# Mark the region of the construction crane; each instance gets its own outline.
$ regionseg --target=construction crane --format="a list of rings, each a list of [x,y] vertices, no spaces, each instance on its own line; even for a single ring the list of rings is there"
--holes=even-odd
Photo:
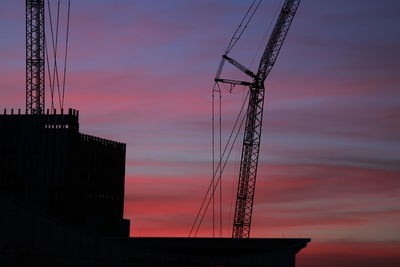
[[[44,0],[26,0],[26,114],[43,114],[45,107],[45,22],[44,9],[45,5]]]
[[[301,0],[285,0],[279,16],[263,54],[256,74],[235,60],[227,56],[227,54],[223,55],[223,60],[216,77],[215,82],[226,83],[232,85],[243,85],[249,87],[249,99],[247,111],[242,149],[239,177],[232,235],[233,238],[250,238],[250,233],[256,181],[258,164],[263,116],[264,97],[265,93],[264,83],[275,63],[282,46],[293,20]],[[225,60],[252,78],[252,82],[226,79],[220,79],[223,64]]]

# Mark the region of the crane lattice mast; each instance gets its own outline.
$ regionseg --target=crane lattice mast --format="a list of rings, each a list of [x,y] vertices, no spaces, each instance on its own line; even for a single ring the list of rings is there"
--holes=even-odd
[[[241,159],[235,211],[232,236],[234,238],[250,238],[250,231],[252,215],[257,172],[263,116],[264,96],[265,94],[264,83],[267,77],[275,63],[284,41],[292,22],[301,0],[285,0],[279,16],[266,47],[261,58],[257,74],[255,74],[250,70],[225,54],[222,60],[227,61],[252,78],[254,82],[250,82],[224,79],[219,79],[221,68],[217,75],[216,82],[221,82],[233,85],[242,85],[249,86],[250,90],[249,101],[247,110]]]
[[[45,18],[44,11],[45,5],[44,0],[26,0],[26,110],[28,114],[43,114],[45,107]]]

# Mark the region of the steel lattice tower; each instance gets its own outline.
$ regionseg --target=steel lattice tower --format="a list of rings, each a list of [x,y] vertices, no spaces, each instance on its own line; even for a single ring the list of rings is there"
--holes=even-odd
[[[44,4],[44,0],[26,0],[26,111],[30,114],[43,114],[45,107],[45,27]]]
[[[241,81],[225,79],[219,79],[220,69],[215,81],[235,85],[242,85],[249,86],[250,91],[249,98],[249,102],[247,110],[244,137],[243,142],[236,202],[235,209],[232,238],[250,238],[250,233],[252,216],[259,155],[262,125],[265,90],[264,83],[267,77],[274,65],[281,49],[301,0],[285,0],[282,7],[281,11],[261,59],[257,73],[253,73],[252,71],[226,55],[222,59],[227,61],[253,79],[252,83]]]
[[[254,83],[250,88],[250,93],[249,104],[247,112],[245,133],[243,143],[237,196],[232,237],[237,238],[249,238],[254,198],[256,180],[258,163],[263,115],[264,96],[265,92],[264,85],[265,80],[275,63],[299,5],[301,0],[286,0],[283,5],[282,9],[261,59],[257,74],[254,79]]]

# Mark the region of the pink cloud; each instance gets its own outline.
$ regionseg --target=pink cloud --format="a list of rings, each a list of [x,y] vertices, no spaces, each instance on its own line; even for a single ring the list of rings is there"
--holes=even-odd
[[[253,227],[253,237],[280,236],[281,232],[289,231],[297,234],[324,228],[326,233],[352,227],[357,231],[357,227],[374,227],[375,223],[390,222],[394,220],[400,221],[400,211],[394,206],[390,208],[390,204],[397,196],[400,189],[397,172],[374,170],[368,170],[356,168],[339,168],[335,166],[289,165],[262,166],[259,173],[266,173],[259,176],[257,186]],[[154,236],[150,226],[146,221],[159,217],[169,221],[168,226],[164,227],[165,235],[169,235],[169,226],[174,234],[185,236],[194,219],[194,214],[199,206],[209,180],[208,175],[198,176],[185,172],[178,178],[170,178],[165,175],[151,175],[147,177],[130,176],[127,180],[127,201],[126,216],[134,219],[138,228],[142,229],[140,234]],[[233,181],[229,179],[224,181],[226,186],[223,193],[224,221],[224,234],[229,233],[231,225],[227,220],[232,211],[232,191],[226,189]],[[210,228],[211,214],[209,210],[205,218],[205,224],[202,228],[201,235],[209,236],[211,232]],[[176,163],[160,164],[158,168],[168,168],[171,164],[175,167]],[[314,233],[322,239],[329,239],[328,235]],[[379,176],[385,176],[385,183],[379,183]],[[173,220],[176,216],[180,217],[179,223],[175,224]]]
[[[346,267],[359,266],[363,266],[367,267],[372,266],[392,267],[400,265],[400,258],[398,253],[400,246],[399,242],[353,242],[319,243],[315,243],[311,242],[297,257],[297,265],[300,267],[313,267],[322,266],[332,267],[341,266]]]

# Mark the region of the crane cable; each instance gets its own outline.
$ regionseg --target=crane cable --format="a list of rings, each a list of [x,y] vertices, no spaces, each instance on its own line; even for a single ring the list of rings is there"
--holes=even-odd
[[[220,196],[219,200],[219,217],[220,235],[222,238],[222,174],[230,155],[236,140],[244,121],[244,116],[235,136],[235,138],[224,164],[222,168],[222,161],[226,151],[234,132],[246,102],[248,95],[244,101],[241,109],[224,150],[223,154],[222,151],[222,96],[220,87],[218,82],[215,82],[212,91],[212,170],[213,174],[211,182],[204,197],[189,234],[189,238],[192,234],[195,226],[202,210],[211,188],[212,188],[212,192],[194,235],[195,238],[211,201],[212,199],[212,217],[213,237],[215,237],[215,189],[219,184],[219,192]],[[261,4],[262,0],[253,0],[251,4],[234,33],[225,52],[225,55],[229,54],[230,52],[237,43],[241,37]],[[218,108],[219,112],[219,162],[216,168],[215,165],[215,92],[218,92],[219,96]],[[222,60],[216,75],[219,76],[223,66],[223,62]],[[219,176],[217,180],[215,179],[218,171],[219,171]],[[217,86],[219,90],[215,90]]]
[[[233,48],[240,39],[259,7],[262,1],[263,0],[253,0],[250,6],[240,22],[231,39],[225,52],[225,55],[229,54]],[[220,87],[218,82],[215,82],[213,90],[213,102],[212,109],[213,116],[212,120],[213,126],[212,125],[213,138],[213,174],[215,170],[214,168],[215,150],[214,133],[215,135],[214,118],[214,99],[215,85],[217,85],[219,90],[217,91],[219,94],[219,157],[219,165],[221,165],[222,161],[221,146],[222,148],[222,113],[221,109],[222,101],[222,95]],[[220,168],[219,177],[218,179],[219,183],[219,209],[220,213],[219,215],[220,237],[222,237],[222,168]],[[213,200],[213,237],[215,236],[214,223],[215,217],[214,212],[215,214],[214,199],[215,195],[213,190],[212,198]],[[220,68],[216,75],[219,76],[219,74],[222,70],[223,62],[221,62]],[[213,184],[214,182],[214,176],[213,178]],[[232,93],[232,90],[229,91]]]
[[[56,80],[57,84],[58,97],[60,108],[61,110],[61,99],[60,86],[59,77],[57,60],[58,50],[58,45],[59,29],[60,9],[60,0],[58,0],[57,11],[56,30],[55,44],[54,55],[54,59],[53,78],[53,85],[55,85],[54,80]]]
[[[67,18],[66,40],[65,47],[64,62],[62,82],[62,86],[60,86],[60,79],[58,70],[57,57],[59,33],[60,17],[60,0],[58,0],[56,22],[54,26],[53,21],[50,2],[51,1],[47,0],[47,4],[48,8],[49,16],[51,38],[54,66],[52,70],[50,67],[47,40],[45,40],[45,46],[47,66],[49,74],[49,81],[51,97],[51,111],[53,112],[55,108],[54,101],[55,92],[55,88],[57,87],[59,107],[62,109],[64,108],[65,91],[66,81],[67,59],[68,55],[69,36],[70,20],[70,12],[71,0],[68,1]],[[55,26],[55,32],[53,31]]]
[[[212,188],[216,187],[215,186],[215,174],[214,176],[215,170],[215,97],[216,87],[217,83],[215,83],[212,92],[212,174],[213,172],[212,181]],[[215,236],[215,210],[214,191],[211,196],[212,200],[212,232],[214,238]],[[219,93],[221,96],[221,92],[219,89]]]
[[[49,61],[48,52],[47,54],[47,58],[48,64],[47,62],[49,74],[49,80],[51,95],[51,111],[55,110],[54,109],[54,88],[55,84],[54,79],[51,78],[51,71]],[[53,24],[51,12],[51,8],[49,0],[47,0],[47,3],[49,15],[50,28],[52,44],[53,52],[53,57],[55,48]],[[47,47],[47,41],[46,43],[46,49]],[[47,52],[47,49],[46,50]]]
[[[236,190],[235,191],[235,186],[237,182],[236,179],[236,175],[239,171],[240,165],[240,157],[241,155],[240,150],[241,144],[238,142],[237,141],[236,147],[234,151],[235,160],[234,161],[234,168],[233,172],[234,176],[232,179],[231,190],[230,202],[229,207],[228,222],[231,222],[232,220],[232,212],[234,209],[234,198]],[[243,90],[242,92],[242,101],[247,95]],[[228,236],[230,231],[232,230],[227,228],[227,234]],[[242,134],[244,133],[239,133]]]
[[[266,31],[263,37],[260,41],[258,46],[257,51],[254,55],[250,64],[250,69],[253,67],[255,60],[259,54],[261,50],[263,44],[267,43],[267,40],[268,36],[272,30],[274,23],[277,19],[279,15],[283,5],[284,5],[285,0],[281,0],[279,5],[277,5],[276,9],[273,14],[274,14],[271,20],[270,21]]]
[[[249,91],[244,100],[239,113],[237,117],[230,135],[222,153],[222,158],[226,159],[225,160],[224,164],[218,164],[215,169],[213,173],[213,178],[214,180],[220,168],[222,168],[222,172],[223,172],[230,154],[236,141],[239,132],[243,125],[244,120],[245,116],[242,114],[249,95]],[[201,205],[198,211],[195,219],[190,230],[189,237],[191,237],[193,232],[195,237],[203,220],[205,213],[207,210],[211,200],[210,197],[207,203],[206,208],[204,206],[206,202],[212,187],[212,193],[216,190],[215,183],[215,179],[213,187],[213,181],[211,181],[204,197]],[[201,213],[203,213],[200,222],[198,221]],[[228,154],[226,158],[225,158],[227,152],[229,146],[230,146]],[[216,183],[218,183],[220,179],[218,177]],[[234,138],[233,137],[235,132],[237,131]],[[195,229],[196,228],[196,232]]]
[[[53,113],[54,107],[54,93],[52,81],[51,76],[51,72],[49,60],[48,51],[47,40],[45,40],[45,46],[46,60],[48,72],[47,71],[49,78],[50,91],[51,97],[51,113]]]
[[[67,25],[66,40],[65,49],[64,66],[63,81],[62,90],[62,94],[61,109],[65,108],[64,107],[65,90],[66,78],[67,60],[68,52],[69,36],[70,18],[70,11],[71,1],[69,0],[68,2],[67,21]]]
[[[225,55],[228,55],[232,49],[236,44],[239,40],[249,24],[255,13],[259,7],[262,1],[263,0],[253,0],[253,1],[249,8],[242,19],[239,25],[235,31],[231,39],[225,52]],[[243,27],[243,25],[244,21],[245,23]]]
[[[242,128],[245,121],[246,116],[244,114],[241,119],[240,117],[241,113],[240,113],[237,119],[238,123],[240,118],[240,123],[231,145],[231,146],[223,164],[217,166],[217,170],[220,169],[220,172],[223,172],[226,166],[228,160],[236,142],[238,136]],[[210,204],[212,198],[210,197],[208,200],[206,205],[202,213],[200,220],[194,233],[194,237],[196,237]],[[203,207],[207,197],[209,190],[210,192],[211,186],[213,184],[210,183],[209,187],[205,196],[203,200],[202,206],[201,208]],[[212,193],[213,195],[215,191],[217,186],[213,186],[215,187],[212,187]],[[228,146],[228,143],[227,143],[224,150],[223,157],[225,154],[226,150]],[[221,178],[220,176],[215,183],[217,184],[220,182]],[[200,209],[197,218],[196,216],[196,220],[202,210]],[[232,137],[234,132],[233,130],[230,137]],[[217,171],[214,175],[214,178],[217,174]],[[243,104],[247,103],[246,102],[245,100]],[[191,235],[192,231],[191,229],[191,232],[189,236]]]
[[[221,166],[222,160],[222,93],[218,83],[217,83],[212,92],[212,146],[213,172],[213,176],[212,181],[213,187],[219,187],[219,233],[222,238],[222,177],[222,168],[219,168],[219,175],[216,185],[215,182],[215,153],[216,155],[215,141],[215,93],[217,93],[218,101],[218,122],[219,130],[218,128],[219,136],[219,156],[218,165]],[[213,205],[212,206],[212,217],[213,233],[213,237],[215,237],[215,191],[214,189],[211,196]],[[216,91],[215,87],[219,87]]]

